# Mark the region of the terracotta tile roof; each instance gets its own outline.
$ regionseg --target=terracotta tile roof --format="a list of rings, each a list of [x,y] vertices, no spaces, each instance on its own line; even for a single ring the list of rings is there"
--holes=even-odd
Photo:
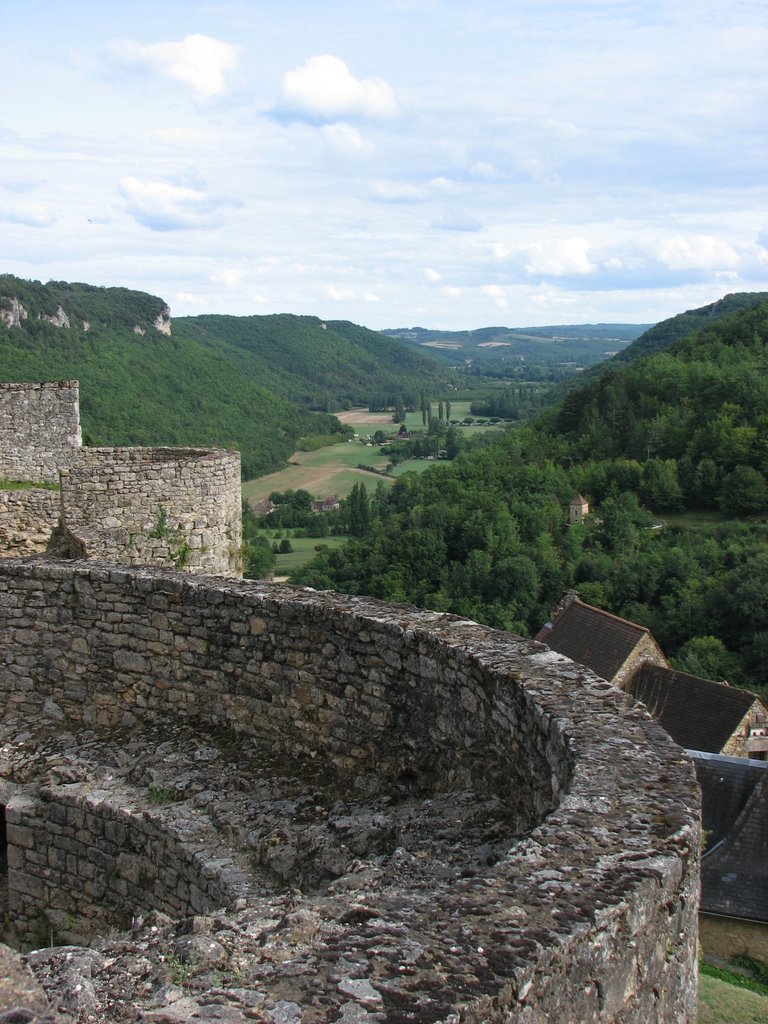
[[[544,626],[535,637],[553,650],[591,669],[598,675],[610,681],[615,676],[641,640],[650,634],[648,629],[575,599],[550,623]]]
[[[702,890],[701,908],[704,912],[768,923],[768,763],[718,755],[694,754],[693,758],[702,792],[702,825],[709,834],[701,865]]]
[[[671,736],[676,742],[686,749],[719,753],[727,743],[741,721],[758,698],[754,693],[644,662],[637,670],[625,688],[631,694],[646,705],[653,717]]]

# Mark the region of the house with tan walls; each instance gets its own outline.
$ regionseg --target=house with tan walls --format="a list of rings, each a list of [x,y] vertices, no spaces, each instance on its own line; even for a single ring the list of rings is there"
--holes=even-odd
[[[571,590],[553,613],[551,620],[544,625],[535,638],[553,650],[591,669],[601,677],[622,688],[640,666],[649,663],[669,668],[669,663],[648,629],[583,602]]]
[[[761,730],[768,730],[768,708],[760,697],[748,690],[701,678],[651,663],[643,663],[625,685],[626,691],[645,705],[653,717],[683,749],[765,760],[768,755],[757,741]]]

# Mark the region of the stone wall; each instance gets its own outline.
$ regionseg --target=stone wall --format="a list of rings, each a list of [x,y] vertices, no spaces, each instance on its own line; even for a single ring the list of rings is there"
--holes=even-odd
[[[130,929],[132,918],[159,909],[179,917],[220,907],[250,892],[247,879],[201,828],[181,830],[158,811],[133,805],[129,796],[112,788],[87,787],[75,784],[41,787],[33,797],[7,786],[1,794],[5,811],[8,852],[8,910],[18,932],[34,944],[47,945],[53,936],[76,940],[113,928]]]
[[[241,572],[241,493],[239,452],[212,449],[158,447],[150,448],[81,448],[61,472],[62,522],[71,555],[131,564],[174,566],[188,571],[237,575]]]
[[[285,832],[299,827],[301,843],[321,825],[345,838],[346,859],[335,884],[246,901],[219,918],[220,947],[232,946],[217,969],[217,1002],[240,1006],[244,972],[253,964],[253,996],[274,1020],[288,1011],[293,1022],[410,1020],[470,1024],[617,1021],[633,1024],[695,1020],[699,829],[697,788],[690,762],[643,710],[590,672],[539,645],[452,616],[296,588],[75,563],[0,563],[0,699],[4,704],[7,741],[0,752],[4,777],[34,801],[58,807],[61,790],[46,790],[55,761],[17,723],[55,723],[67,735],[57,781],[73,771],[73,735],[112,737],[124,748],[127,736],[152,728],[167,736],[185,727],[187,757],[221,731],[235,738],[241,753],[232,766],[244,796],[200,794],[178,807],[176,815],[193,821],[207,799],[208,821],[224,821],[235,852],[256,851],[253,835],[263,815],[255,772],[272,757],[287,757],[290,786],[304,785],[307,798],[273,802],[278,821],[259,848],[285,848]],[[77,886],[94,854],[62,849],[55,817],[69,819],[69,809],[43,814],[39,826],[51,851],[45,867],[31,859],[22,843],[11,845],[14,893],[42,878],[46,885],[38,911],[49,915],[56,890]],[[135,868],[160,900],[151,855]],[[345,799],[375,808],[347,814]],[[373,854],[363,852],[374,833],[383,837]],[[78,906],[93,902],[82,886]],[[129,770],[102,772],[106,781]],[[230,979],[223,965],[240,965]],[[471,818],[481,804],[487,817]]]
[[[761,922],[722,917],[710,914],[702,913],[700,917],[701,942],[707,956],[716,957],[728,962],[735,956],[744,954],[768,964],[768,926]]]
[[[58,525],[60,514],[60,494],[58,490],[35,488],[25,488],[10,490],[0,490],[0,557],[17,557],[46,552],[52,534]]]
[[[756,723],[764,721],[765,713],[763,702],[757,696],[752,705],[739,723],[722,749],[721,753],[726,756],[746,758],[750,756],[750,749],[754,754],[757,744],[749,744],[750,732],[750,727]]]
[[[57,482],[60,467],[68,465],[73,454],[82,444],[78,402],[79,386],[77,381],[68,380],[42,383],[0,383],[0,478],[28,482]]]
[[[651,635],[645,633],[612,680],[615,686],[623,689],[642,664],[651,664],[669,668],[669,662]]]

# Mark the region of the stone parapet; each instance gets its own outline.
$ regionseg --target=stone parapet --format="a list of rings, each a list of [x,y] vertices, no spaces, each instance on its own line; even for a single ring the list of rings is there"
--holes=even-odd
[[[11,897],[29,914],[73,913],[60,903],[74,896],[78,912],[96,899],[85,884],[95,880],[101,901],[134,878],[165,913],[194,915],[174,938],[208,930],[218,946],[214,1002],[231,1009],[257,1005],[264,1018],[304,1024],[348,1020],[466,1024],[620,1021],[629,1024],[694,1021],[700,832],[695,774],[684,754],[637,704],[587,670],[537,644],[449,615],[305,589],[87,563],[8,561],[0,563],[0,694],[6,721],[0,765],[6,788]],[[183,862],[204,825],[218,834],[254,888],[202,924],[207,908],[159,878],[172,854]],[[140,803],[141,772],[124,750],[159,737],[153,763],[187,764],[164,813]],[[92,750],[99,737],[101,769],[89,795],[73,750]],[[97,988],[118,975],[121,956],[102,938]],[[135,822],[124,870],[114,868],[113,841]],[[221,768],[192,778],[206,757]],[[187,847],[177,845],[184,820],[189,827]],[[209,872],[218,859],[207,834]],[[298,862],[314,842],[315,863]],[[164,820],[163,851],[152,845]],[[239,887],[221,885],[222,903]],[[108,744],[115,744],[113,767],[106,766]],[[62,734],[58,755],[46,745]],[[30,837],[35,807],[40,835]],[[210,976],[191,962],[192,978]]]

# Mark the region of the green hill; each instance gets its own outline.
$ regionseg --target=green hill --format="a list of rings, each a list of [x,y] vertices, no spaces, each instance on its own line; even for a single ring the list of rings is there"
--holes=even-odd
[[[338,432],[341,425],[325,411],[353,402],[366,403],[373,393],[402,394],[417,391],[438,379],[436,364],[377,333],[347,323],[324,323],[313,317],[182,317],[171,325],[163,299],[136,291],[61,282],[41,283],[0,275],[0,381],[79,379],[81,386],[81,413],[86,443],[115,445],[188,444],[236,447],[241,450],[244,476],[253,476],[282,464],[291,455],[300,436]]]
[[[598,379],[574,390],[559,409],[527,427],[486,437],[447,463],[401,477],[387,494],[377,497],[366,533],[339,551],[322,553],[295,581],[450,611],[517,632],[535,633],[565,589],[576,585],[585,600],[650,628],[666,653],[686,672],[752,687],[763,685],[768,674],[768,548],[765,521],[768,511],[768,300],[721,319],[709,318],[706,328],[674,341],[667,349],[623,365],[611,361]],[[566,526],[568,502],[577,492],[587,497],[594,515],[584,525]],[[663,529],[650,529],[658,515],[668,521]],[[670,514],[685,511],[689,514],[680,522]]]
[[[326,410],[351,404],[367,404],[373,395],[385,395],[391,400],[401,394],[417,394],[421,388],[436,384],[440,377],[440,370],[435,361],[380,333],[343,321],[322,321],[315,317],[280,314],[268,316],[241,317],[222,315],[210,315],[174,319],[174,331],[181,337],[193,340],[209,350],[231,352],[245,372],[275,393],[311,408]]]
[[[768,299],[768,292],[758,293],[732,293],[713,303],[680,314],[659,323],[647,330],[630,345],[615,355],[615,362],[630,362],[668,348],[673,342],[696,331],[702,330],[717,320],[729,317],[740,311],[753,308]]]
[[[745,467],[763,476],[768,469],[765,446],[768,423],[768,389],[766,339],[768,331],[768,295],[763,302],[719,319],[709,319],[706,327],[670,342],[665,348],[624,364],[613,361],[598,378],[569,393],[554,417],[552,431],[566,441],[573,459],[594,461],[607,458],[673,460],[681,493],[678,504],[712,508],[725,496],[723,488],[727,477],[738,469],[744,480],[750,476]],[[669,337],[679,329],[681,317],[669,322],[666,333]]]

